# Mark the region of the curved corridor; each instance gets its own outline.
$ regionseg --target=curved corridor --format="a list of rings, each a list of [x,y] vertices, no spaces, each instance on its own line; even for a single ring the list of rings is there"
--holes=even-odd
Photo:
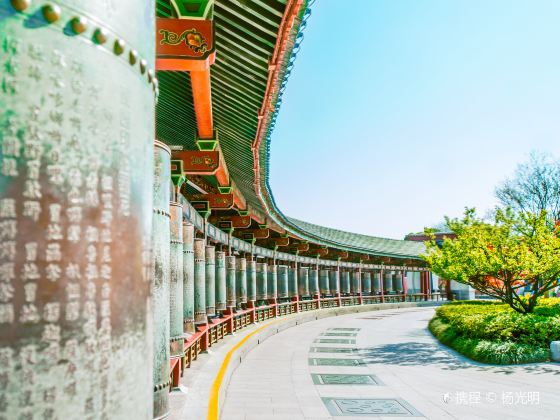
[[[282,419],[297,420],[385,418],[470,419],[556,419],[560,410],[560,402],[557,397],[560,369],[560,364],[538,364],[507,367],[481,365],[470,361],[438,343],[427,330],[427,323],[433,314],[434,308],[413,308],[355,314],[325,319],[288,329],[266,340],[249,354],[232,376],[221,417],[224,420],[253,420]]]

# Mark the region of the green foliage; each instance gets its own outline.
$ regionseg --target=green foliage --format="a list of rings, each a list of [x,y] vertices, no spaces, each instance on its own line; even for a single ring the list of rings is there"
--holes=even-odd
[[[430,321],[429,328],[438,340],[470,358],[484,363],[501,364],[512,364],[547,361],[550,357],[549,346],[551,341],[560,340],[560,299],[552,298],[548,299],[540,299],[534,313],[525,315],[513,311],[508,305],[495,302],[467,301],[455,302],[439,307],[434,318]]]
[[[537,216],[525,213],[515,213],[510,210],[496,210],[494,223],[489,223],[477,218],[474,209],[467,209],[462,219],[446,219],[449,229],[456,235],[456,239],[445,239],[440,248],[434,239],[427,242],[427,252],[423,257],[433,271],[441,277],[458,281],[509,304],[516,312],[529,313],[533,311],[538,298],[557,286],[560,275],[560,236],[558,230],[548,222],[544,212]],[[526,287],[530,287],[530,297],[523,296]],[[427,229],[426,234],[433,233]]]

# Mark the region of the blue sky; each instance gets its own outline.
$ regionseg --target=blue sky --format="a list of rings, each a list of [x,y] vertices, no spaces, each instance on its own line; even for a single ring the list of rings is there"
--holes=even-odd
[[[271,147],[271,186],[278,206],[287,215],[326,226],[378,236],[401,238],[407,233],[441,221],[444,215],[459,216],[465,206],[474,206],[482,213],[495,205],[494,189],[533,150],[548,152],[560,157],[560,25],[560,0],[530,0],[353,0],[349,2],[317,0],[305,32],[305,38],[287,87]]]

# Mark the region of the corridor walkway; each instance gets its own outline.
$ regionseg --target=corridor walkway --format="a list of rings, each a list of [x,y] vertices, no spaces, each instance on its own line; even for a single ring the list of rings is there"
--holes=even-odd
[[[434,313],[434,308],[410,308],[348,315],[311,322],[286,330],[266,340],[251,352],[232,376],[221,417],[224,420],[298,420],[412,418],[445,419],[558,419],[560,415],[560,400],[558,396],[560,380],[560,364],[525,365],[512,367],[487,366],[474,363],[437,343],[426,328],[428,321]]]

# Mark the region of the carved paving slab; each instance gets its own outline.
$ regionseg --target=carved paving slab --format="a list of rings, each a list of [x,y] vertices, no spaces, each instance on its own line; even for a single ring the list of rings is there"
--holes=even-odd
[[[354,344],[357,342],[353,339],[317,339],[313,342],[318,343],[323,343],[342,344]]]
[[[345,348],[325,347],[311,347],[309,352],[326,353],[354,353],[356,349],[349,348]]]
[[[422,415],[403,399],[359,399],[337,398],[323,398],[323,401],[332,416],[353,416],[360,417],[365,416],[402,417],[415,417]]]
[[[358,331],[361,329],[359,328],[328,328],[328,331]]]
[[[309,365],[322,366],[362,366],[366,364],[360,359],[347,359],[325,358],[309,358]]]
[[[359,375],[355,374],[351,375],[345,374],[312,374],[312,377],[314,384],[319,385],[382,385],[381,381],[373,375]]]

